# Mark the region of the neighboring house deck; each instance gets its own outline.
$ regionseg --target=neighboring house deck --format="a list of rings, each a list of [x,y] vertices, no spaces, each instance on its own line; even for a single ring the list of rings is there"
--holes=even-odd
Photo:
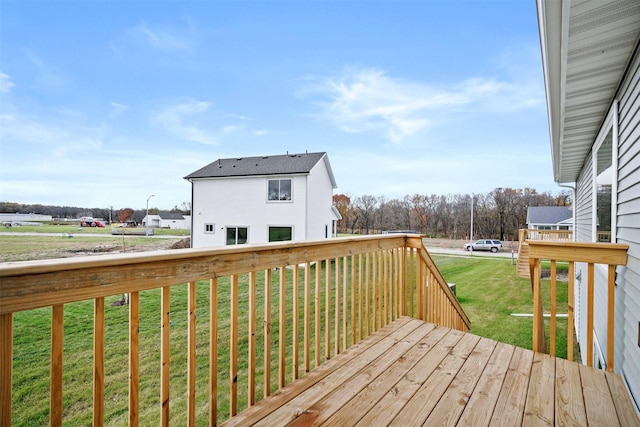
[[[572,224],[573,214],[572,208],[556,206],[530,206],[527,210],[527,219],[526,217],[527,228],[531,230],[572,230],[573,228]]]
[[[383,418],[394,425],[453,424],[489,425],[568,424],[583,425],[636,426],[640,423],[620,376],[469,334],[470,321],[417,235],[394,234],[307,242],[246,245],[217,249],[190,249],[3,264],[0,268],[0,425],[10,425],[19,403],[13,395],[12,372],[14,365],[14,313],[49,307],[51,324],[49,424],[62,425],[69,414],[87,407],[73,404],[78,395],[66,396],[65,359],[78,356],[65,346],[66,304],[84,300],[94,304],[93,328],[86,329],[93,343],[93,356],[84,361],[93,373],[93,425],[102,425],[117,414],[128,414],[129,425],[137,425],[155,411],[161,425],[193,425],[197,423],[247,425],[262,419],[258,424],[273,426],[290,424],[375,425]],[[105,298],[129,293],[127,334],[107,337],[105,326],[108,322]],[[570,252],[586,254],[589,260],[625,262],[626,248],[586,245]],[[151,319],[140,319],[143,292],[156,289],[160,312]],[[105,358],[106,348],[115,339],[119,345],[128,340],[128,364]],[[159,355],[158,372],[141,372],[140,357],[142,351]],[[128,383],[129,396],[112,401],[105,388],[119,382]],[[152,324],[157,337],[156,348],[141,348],[141,336]],[[181,310],[173,303],[172,294],[186,286],[188,296]],[[541,313],[539,280],[533,280],[534,313]],[[149,376],[155,376],[160,399],[148,397]],[[563,248],[542,248],[545,254],[564,259]],[[555,341],[554,311],[548,333],[551,344]],[[156,409],[141,405],[149,400],[158,402]],[[187,408],[178,415],[169,415],[178,408]],[[534,337],[545,336],[536,327]],[[177,332],[187,340],[174,340]],[[538,315],[533,326],[543,321]]]

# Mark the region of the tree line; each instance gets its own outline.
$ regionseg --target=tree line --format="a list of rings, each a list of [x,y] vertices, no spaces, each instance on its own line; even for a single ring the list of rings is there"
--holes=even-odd
[[[462,239],[470,239],[472,207],[473,202],[473,238],[498,238],[502,240],[518,240],[518,229],[526,228],[527,207],[532,206],[571,206],[571,194],[567,191],[561,191],[555,195],[550,192],[539,193],[534,189],[497,188],[486,194],[465,194],[431,195],[415,194],[393,199],[382,196],[365,195],[354,197],[343,194],[334,195],[333,202],[343,218],[338,223],[338,233],[373,234],[395,230],[412,230],[433,238]]]
[[[338,232],[356,234],[372,234],[395,230],[412,230],[432,238],[468,239],[471,231],[471,212],[473,199],[473,238],[498,238],[502,240],[517,240],[519,229],[526,228],[527,207],[532,206],[571,206],[571,194],[567,191],[560,191],[557,195],[550,192],[539,193],[534,189],[497,188],[488,193],[471,195],[467,194],[430,195],[422,194],[407,195],[401,198],[392,198],[370,195],[354,196],[339,194],[333,196],[333,202],[343,218],[338,223]],[[59,218],[76,219],[85,216],[120,222],[130,221],[140,223],[146,214],[146,209],[134,210],[130,208],[88,208],[34,204],[22,204],[10,202],[0,202],[0,213],[37,213]],[[189,202],[183,202],[180,206],[176,205],[168,212],[190,214],[191,207]],[[156,208],[149,208],[149,214],[156,214],[160,211]]]

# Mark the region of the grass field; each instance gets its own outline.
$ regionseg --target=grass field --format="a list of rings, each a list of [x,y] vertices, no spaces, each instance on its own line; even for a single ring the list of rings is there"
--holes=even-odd
[[[434,259],[448,282],[456,284],[458,298],[472,323],[472,333],[527,348],[532,346],[532,318],[512,317],[511,313],[532,313],[531,287],[529,281],[518,277],[510,260],[435,255]],[[14,318],[14,361],[13,424],[19,426],[48,425],[50,330],[50,309],[40,309],[16,314]],[[92,343],[93,304],[89,301],[65,305],[64,420],[66,425],[91,425]],[[113,305],[121,296],[113,296],[106,300],[106,425],[123,425],[127,423],[128,335],[128,306]],[[140,359],[140,425],[154,426],[159,424],[160,390],[159,378],[160,362],[160,290],[141,292]],[[171,424],[183,425],[186,412],[187,285],[176,285],[171,290]],[[197,313],[198,425],[207,425],[208,356],[209,282],[200,282],[197,286]],[[218,285],[219,350],[218,371],[221,396],[219,403],[220,422],[228,416],[229,365],[227,356],[229,339],[229,278],[220,278]],[[248,341],[247,317],[248,275],[240,275],[240,312],[239,354],[246,354]],[[277,348],[278,326],[274,318],[271,325],[272,341],[272,389],[277,389]],[[242,361],[239,370],[238,387],[240,399],[238,409],[245,409],[247,384],[246,361]],[[566,355],[566,320],[559,318],[558,356]],[[286,292],[289,297],[293,291],[293,273],[288,271]],[[273,301],[278,299],[277,273],[272,277]],[[264,272],[259,272],[257,276],[259,300],[265,294],[260,291],[264,278]],[[559,301],[566,301],[566,284],[559,284]],[[288,331],[287,340],[289,367],[293,338]],[[548,300],[549,288],[548,281],[543,281],[543,294]],[[258,376],[262,365],[262,350],[258,350]],[[264,320],[259,308],[257,324],[261,326]],[[566,312],[566,304],[559,303],[559,313]],[[258,338],[257,348],[262,349],[262,340]],[[263,394],[258,384],[257,397]],[[293,305],[288,304],[289,316]]]
[[[111,228],[79,227],[71,225],[45,225],[43,226],[17,226],[0,229],[0,262],[7,262],[72,257],[80,255],[91,255],[95,254],[133,252],[162,249],[168,248],[175,243],[189,236],[188,230],[154,229],[154,234],[162,236],[179,236],[175,238],[147,238],[143,236],[111,236]]]

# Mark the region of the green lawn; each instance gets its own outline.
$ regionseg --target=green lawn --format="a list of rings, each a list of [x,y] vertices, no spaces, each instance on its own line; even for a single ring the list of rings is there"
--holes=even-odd
[[[507,259],[469,258],[434,255],[434,259],[447,281],[456,284],[458,299],[472,322],[471,333],[530,349],[532,348],[533,317],[515,317],[511,314],[529,314],[533,313],[531,284],[529,280],[516,276],[516,266]],[[566,340],[567,318],[557,318],[557,341],[556,356],[566,358]],[[557,312],[567,314],[567,282],[558,282],[557,291]],[[547,313],[550,306],[550,281],[542,280],[543,307]],[[550,338],[547,333],[547,344]],[[559,270],[563,267],[558,265]]]
[[[479,258],[433,256],[447,281],[456,284],[458,298],[472,322],[472,333],[531,349],[532,319],[511,317],[510,313],[532,313],[531,288],[528,281],[517,277],[510,260]],[[14,353],[13,424],[17,426],[47,425],[49,406],[50,308],[14,314]],[[64,420],[66,425],[91,425],[92,334],[93,302],[80,302],[65,305]],[[121,297],[116,296],[106,299],[106,384],[105,397],[107,425],[125,425],[127,421],[127,385],[128,371],[127,350],[128,307],[111,305]],[[159,424],[160,393],[159,375],[160,361],[160,290],[141,292],[140,359],[140,425],[154,426]],[[182,425],[186,415],[187,285],[178,285],[171,289],[171,424]],[[207,393],[208,383],[209,282],[200,282],[197,286],[197,313],[198,425],[208,425]],[[228,385],[229,301],[230,287],[228,278],[220,278],[218,286],[219,350],[219,386],[222,397],[219,402],[219,422],[228,416]],[[247,355],[248,337],[247,319],[248,307],[248,275],[240,275],[239,305],[240,309],[239,355]],[[272,343],[271,362],[272,369],[271,388],[277,389],[278,321],[274,317],[271,324]],[[246,408],[247,371],[246,361],[242,361],[239,368],[238,386],[239,396],[238,411]],[[257,290],[258,306],[256,323],[260,337],[264,321],[261,302],[264,297],[264,273],[260,271],[257,275]],[[293,272],[287,271],[288,314],[292,312]],[[274,271],[271,284],[273,304],[278,305],[278,272]],[[291,366],[293,337],[290,328],[287,332],[287,366]],[[259,378],[262,370],[262,338],[257,339],[257,363]],[[298,307],[302,307],[304,274],[301,269]],[[566,301],[566,285],[560,284],[558,295]],[[566,330],[566,320],[559,320],[559,330]],[[259,380],[256,395],[262,397],[262,386]],[[566,345],[559,336],[559,354]],[[559,304],[559,312],[566,312],[566,305]],[[319,299],[324,305],[324,287]],[[302,343],[302,325],[297,340]],[[291,370],[287,371],[287,381],[291,380]],[[300,366],[304,353],[300,347]],[[311,327],[311,340],[315,337]]]

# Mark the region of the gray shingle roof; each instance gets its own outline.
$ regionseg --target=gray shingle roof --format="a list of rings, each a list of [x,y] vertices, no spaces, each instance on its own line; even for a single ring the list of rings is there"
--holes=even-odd
[[[158,213],[158,215],[161,219],[166,220],[184,220],[184,218],[182,214],[175,213],[171,213],[161,212],[163,213]]]
[[[263,175],[279,175],[309,173],[314,166],[325,156],[326,152],[318,152],[316,153],[290,154],[283,155],[263,156],[236,158],[219,159],[200,169],[184,177],[184,179],[224,177],[233,177]]]
[[[541,207],[528,207],[527,216],[527,224],[557,224],[570,218],[573,216],[572,209],[567,207],[548,207],[545,206]]]

